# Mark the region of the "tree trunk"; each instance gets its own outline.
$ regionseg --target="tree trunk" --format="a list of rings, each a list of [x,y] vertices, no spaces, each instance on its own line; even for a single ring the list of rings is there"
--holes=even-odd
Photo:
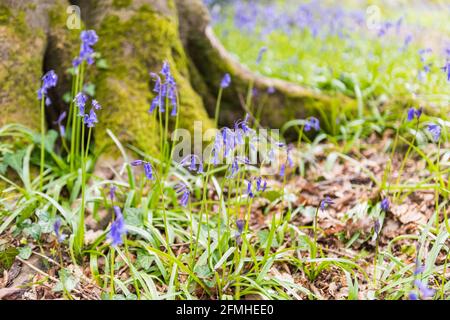
[[[233,60],[215,37],[209,25],[209,13],[200,0],[80,0],[71,2],[79,6],[86,29],[95,29],[100,38],[95,48],[110,65],[107,69],[97,70],[91,67],[86,70],[87,80],[96,84],[96,98],[103,106],[95,132],[96,147],[99,151],[111,143],[105,129],[110,129],[122,143],[131,144],[148,152],[156,149],[159,141],[155,119],[147,113],[153,95],[149,72],[161,70],[162,61],[168,60],[177,83],[180,100],[180,127],[192,130],[194,121],[202,121],[204,129],[214,125],[209,117],[214,115],[215,100],[223,74],[228,73],[232,76],[232,86],[224,92],[220,123],[227,126],[246,114],[242,101],[251,82],[259,93],[254,98],[255,104],[264,103],[261,123],[279,128],[286,120],[317,114],[320,107],[325,112],[338,103],[341,110],[354,110],[355,102],[341,96],[325,96],[286,82],[256,75]],[[64,0],[39,0],[27,1],[5,0],[0,7],[0,52],[3,62],[0,66],[0,81],[2,88],[0,95],[0,125],[17,121],[36,129],[39,124],[39,103],[36,97],[36,91],[40,84],[40,76],[49,69],[55,69],[61,80],[56,89],[51,92],[53,106],[47,108],[48,124],[67,107],[62,98],[65,92],[70,91],[70,80],[66,72],[79,47],[79,30],[66,29],[66,9],[69,3]],[[267,93],[268,88],[275,88],[275,93]]]

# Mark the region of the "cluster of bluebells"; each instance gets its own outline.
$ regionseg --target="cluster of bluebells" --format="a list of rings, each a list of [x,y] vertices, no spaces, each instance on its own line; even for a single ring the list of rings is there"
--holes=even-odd
[[[170,102],[172,108],[171,112],[171,116],[177,116],[177,86],[175,81],[171,73],[169,63],[165,61],[159,74],[155,73],[149,73],[155,82],[155,85],[153,90],[156,94],[155,98],[152,101],[150,106],[149,113],[152,113],[157,107],[163,114],[166,110],[166,99]],[[164,77],[162,79],[160,75]]]
[[[310,117],[310,118],[306,120],[304,127],[304,131],[308,132],[312,130],[313,128],[315,131],[319,131],[320,129],[320,123],[318,119],[314,117]]]
[[[439,141],[441,134],[441,127],[438,125],[433,123],[428,125],[428,130],[431,134],[435,142]]]
[[[150,162],[148,162],[141,160],[136,160],[132,162],[131,161],[131,166],[136,167],[143,166],[145,175],[147,179],[151,181],[155,180],[155,179],[152,166]]]
[[[115,213],[115,220],[112,222],[110,230],[107,236],[110,241],[112,246],[115,247],[122,244],[123,242],[123,238],[127,231],[126,232],[126,227],[124,218],[120,208],[118,206],[114,206],[113,208]]]
[[[221,81],[220,87],[223,89],[228,88],[230,86],[231,82],[231,78],[230,74],[226,73],[223,77]]]
[[[267,186],[267,181],[262,179],[261,177],[257,177],[255,180],[256,193],[257,192],[263,192],[266,190]],[[253,198],[255,197],[255,193],[253,191],[253,182],[250,180],[248,180],[247,183],[247,188],[246,192],[249,198]]]
[[[79,55],[74,59],[72,63],[74,68],[77,68],[84,60],[91,66],[94,62],[95,52],[92,47],[96,44],[98,40],[98,36],[94,30],[86,30],[81,32],[80,39],[81,37],[81,45]]]
[[[39,100],[41,100],[45,98],[45,103],[47,107],[51,104],[51,100],[48,96],[48,90],[56,86],[58,81],[58,77],[54,71],[50,69],[42,78],[42,86],[37,92],[37,96]]]
[[[180,163],[182,165],[189,165],[189,170],[193,172],[198,172],[196,173],[202,174],[204,171],[203,163],[201,158],[198,155],[192,154],[184,158]]]
[[[388,212],[390,207],[390,202],[388,198],[386,197],[382,199],[380,207],[381,207],[381,210],[385,211],[383,212]]]
[[[85,123],[88,128],[93,128],[98,121],[97,116],[95,111],[101,109],[101,105],[99,104],[97,100],[93,99],[91,103],[91,108],[89,112],[90,113],[85,113],[86,107],[87,101],[88,103],[88,98],[86,94],[82,92],[79,92],[75,97],[74,101],[76,105],[78,108],[78,115],[83,118],[84,123]]]

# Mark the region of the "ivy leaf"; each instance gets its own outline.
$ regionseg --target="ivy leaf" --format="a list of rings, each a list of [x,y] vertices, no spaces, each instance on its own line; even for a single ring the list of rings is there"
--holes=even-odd
[[[9,247],[4,250],[0,251],[0,271],[2,272],[5,270],[9,270],[14,262],[15,258],[19,253],[19,250],[13,247]]]

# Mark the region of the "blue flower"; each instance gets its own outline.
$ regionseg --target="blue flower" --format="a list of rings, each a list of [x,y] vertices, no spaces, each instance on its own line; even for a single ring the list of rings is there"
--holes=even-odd
[[[199,173],[203,173],[203,163],[200,157],[194,154],[191,154],[184,158],[180,163],[182,166],[189,164],[189,170]]]
[[[95,110],[99,110],[101,109],[101,105],[99,104],[97,100],[93,99],[95,100],[92,100],[92,105]]]
[[[320,203],[320,209],[323,210],[328,206],[334,204],[334,203],[330,197],[326,196]]]
[[[254,195],[252,191],[252,184],[250,180],[247,183],[247,194],[250,198],[254,198]]]
[[[417,293],[413,292],[410,292],[408,296],[409,298],[409,300],[419,300]]]
[[[229,74],[227,72],[222,79],[220,85],[222,89],[224,89],[230,86],[231,82],[231,78]]]
[[[424,282],[419,280],[415,280],[414,285],[418,288],[420,293],[423,298],[429,298],[434,296],[435,290],[432,289],[428,287],[428,285]]]
[[[156,179],[155,178],[153,174],[153,169],[150,162],[142,161],[144,160],[135,160],[131,162],[130,165],[134,167],[143,166],[144,168],[144,172],[145,174],[147,179],[152,181]]]
[[[58,125],[59,130],[61,137],[64,137],[65,135],[65,127],[62,123],[63,121],[66,117],[66,112],[64,111],[65,112],[61,113],[57,120],[53,122],[54,124]]]
[[[245,221],[242,219],[237,219],[236,222],[236,226],[238,230],[238,234],[241,235],[243,232],[245,224]]]
[[[74,59],[72,63],[74,68],[77,68],[83,61],[87,61],[88,65],[92,65],[94,61],[94,57],[95,53],[92,47],[92,46],[96,44],[98,40],[98,36],[94,30],[86,30],[81,32],[81,44],[79,56]]]
[[[318,119],[314,117],[310,117],[306,122],[304,128],[305,131],[307,132],[313,129],[317,131],[321,130],[320,129],[320,123]]]
[[[264,53],[268,51],[267,47],[263,47],[259,50],[258,55],[256,60],[256,64],[260,65],[259,64],[261,63]]]
[[[91,107],[89,114],[85,114],[84,117],[84,122],[87,126],[89,128],[93,128],[98,121],[97,118],[96,114],[93,107],[92,109]]]
[[[286,167],[284,163],[283,163],[280,168],[279,176],[282,177],[284,177],[285,173],[285,171]]]
[[[52,88],[56,86],[58,80],[58,76],[56,74],[53,70],[49,70],[42,78],[42,87],[38,90],[37,95],[39,100],[44,99],[42,98],[46,97],[45,103],[47,106],[51,104],[51,101],[47,96],[48,89]]]
[[[112,222],[110,231],[107,236],[109,240],[110,240],[113,247],[117,247],[119,245],[123,243],[123,237],[126,233],[126,230],[125,221],[120,208],[118,206],[114,206],[113,208],[115,213],[115,218],[114,222]]]
[[[88,97],[83,93],[81,92],[76,95],[74,100],[76,105],[79,109],[79,113],[78,114],[79,116],[84,117],[85,113],[85,108],[87,101]]]
[[[381,209],[386,212],[389,210],[390,206],[390,202],[388,198],[386,197],[387,198],[383,198],[381,202]]]
[[[418,121],[423,112],[423,108],[421,107],[417,109],[413,108],[410,108],[407,113],[407,121],[411,121],[415,118],[417,118]]]
[[[259,192],[264,192],[266,190],[267,186],[267,182],[265,179],[263,183],[262,181],[262,178],[260,177],[259,176],[256,180],[256,190]]]
[[[112,200],[116,199],[115,198],[117,187],[115,185],[111,185],[109,192],[109,198]]]
[[[185,207],[187,206],[190,196],[190,191],[186,184],[185,184],[181,182],[175,186],[176,193],[179,195],[181,194],[181,199],[180,197],[179,202],[180,206]]]
[[[447,73],[447,81],[450,81],[450,61],[447,61],[446,65],[440,69],[444,70],[443,71]],[[446,49],[449,50],[450,52],[450,49]]]
[[[53,227],[53,229],[56,235],[57,239],[58,242],[61,243],[65,240],[67,236],[61,233],[61,230],[60,230],[62,223],[60,219],[58,219],[54,222]]]
[[[160,73],[164,78],[164,83],[158,74],[152,72],[150,75],[153,79],[155,81],[155,85],[153,91],[157,94],[153,99],[150,106],[149,113],[151,113],[157,108],[159,108],[160,112],[164,113],[166,109],[166,99],[169,101],[172,107],[171,116],[176,116],[177,112],[177,86],[175,81],[171,73],[169,63],[165,61],[160,72]]]
[[[429,124],[428,126],[428,130],[432,135],[433,139],[435,142],[439,141],[441,134],[441,127],[439,125],[433,124]]]

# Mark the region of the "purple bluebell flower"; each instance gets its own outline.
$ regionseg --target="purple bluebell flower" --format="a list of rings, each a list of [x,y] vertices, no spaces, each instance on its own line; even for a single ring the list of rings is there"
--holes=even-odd
[[[419,120],[423,112],[423,108],[421,107],[417,109],[413,108],[409,108],[407,114],[407,121],[411,121],[415,118],[417,118],[417,120]]]
[[[381,202],[381,206],[380,204],[382,210],[386,212],[389,211],[390,206],[390,202],[388,198],[386,197],[387,198],[383,198]]]
[[[110,231],[109,232],[107,236],[109,240],[110,240],[113,247],[117,247],[119,245],[123,243],[123,237],[126,233],[126,230],[125,221],[120,208],[118,206],[114,206],[113,208],[115,213],[115,218],[114,222],[112,222]]]
[[[238,230],[239,235],[241,235],[243,232],[245,224],[245,221],[242,219],[237,219],[236,222],[236,226]]]
[[[378,236],[380,231],[381,225],[379,219],[376,219],[374,223],[374,232],[376,236],[377,238]]]
[[[84,117],[85,113],[85,108],[88,98],[84,93],[81,92],[76,95],[74,100],[76,105],[79,109],[79,111],[78,115],[82,117]]]
[[[58,80],[58,76],[56,74],[53,70],[49,70],[42,78],[42,87],[38,90],[37,95],[39,100],[43,99],[45,96],[45,103],[47,106],[51,104],[51,101],[47,95],[48,91],[48,89],[52,88],[56,86]]]
[[[285,175],[285,173],[286,165],[283,163],[280,168],[279,176],[282,177],[286,176]]]
[[[57,240],[60,244],[61,243],[65,240],[67,236],[60,231],[62,223],[60,219],[59,218],[54,222],[53,227],[53,229],[57,238]]]
[[[424,265],[420,265],[419,260],[418,262],[417,260],[416,265],[414,272],[414,275],[418,275],[423,273],[425,269],[425,266]]]
[[[116,195],[116,191],[117,189],[116,185],[111,185],[110,189],[109,190],[109,196],[110,200],[114,200]]]
[[[269,88],[268,86],[267,93],[270,95],[276,92],[276,90],[273,86],[270,86]]]
[[[181,199],[180,197],[179,202],[180,206],[185,207],[187,206],[190,196],[190,191],[186,184],[185,184],[181,182],[175,186],[176,193],[179,195],[181,194]]]
[[[328,206],[334,204],[334,203],[330,197],[328,196],[326,196],[320,203],[320,209],[323,210]]]
[[[267,181],[265,180],[263,181],[261,177],[258,177],[256,180],[256,190],[259,192],[264,192],[266,190],[267,186]]]
[[[66,113],[65,111],[61,113],[57,120],[53,122],[54,124],[58,125],[59,130],[61,137],[64,137],[65,135],[65,127],[62,123],[63,121],[66,117]]]
[[[434,296],[435,290],[432,289],[428,287],[427,283],[423,282],[425,281],[415,280],[414,285],[418,288],[422,298],[429,298]]]
[[[221,82],[220,86],[223,90],[224,89],[229,87],[231,83],[231,78],[229,74],[227,72],[222,79]]]
[[[81,32],[80,39],[81,37],[81,44],[79,56],[74,59],[72,63],[74,68],[77,68],[84,60],[91,66],[94,62],[94,57],[95,53],[92,47],[96,44],[98,40],[98,36],[94,30],[86,30]]]
[[[441,134],[441,127],[439,125],[435,124],[429,124],[428,126],[428,130],[431,134],[435,142],[439,141]]]
[[[307,132],[313,129],[317,131],[321,130],[320,129],[320,123],[318,119],[314,117],[310,117],[306,122],[304,128],[305,131]]]
[[[155,81],[155,85],[153,91],[158,94],[153,98],[150,106],[149,113],[152,113],[157,107],[163,114],[166,110],[166,99],[169,101],[172,107],[171,116],[176,116],[177,112],[177,86],[175,80],[172,75],[170,70],[170,66],[168,62],[164,61],[160,74],[164,77],[164,82],[158,74],[152,72],[150,75],[153,79]]]
[[[85,114],[84,117],[84,123],[88,126],[86,127],[91,128],[95,127],[95,124],[98,123],[97,116],[94,110],[94,108],[91,108],[89,114]]]
[[[260,64],[263,58],[264,53],[266,53],[268,49],[267,47],[263,47],[259,50],[258,55],[256,60],[256,64]]]
[[[143,164],[145,174],[148,180],[153,180],[155,179],[153,175],[153,170],[151,164],[149,162],[145,162],[144,165]]]
[[[145,175],[147,179],[152,181],[156,179],[155,178],[153,173],[153,169],[150,162],[142,161],[144,160],[135,160],[130,163],[131,166],[136,167],[143,166]]]
[[[409,300],[419,300],[419,298],[417,294],[418,293],[416,293],[412,291],[413,292],[410,292],[408,296],[409,298]]]
[[[447,61],[445,66],[441,68],[442,70],[443,71],[447,73],[447,81],[450,81],[450,60],[448,61]],[[450,49],[446,49],[449,50],[450,50]]]
[[[189,165],[189,170],[199,173],[203,173],[203,164],[202,160],[198,155],[192,154],[187,156],[179,163],[184,166],[187,165]]]
[[[144,161],[142,160],[135,160],[130,163],[130,165],[135,167],[140,166],[144,164]]]
[[[250,198],[254,198],[254,195],[252,191],[252,183],[249,179],[249,181],[247,181],[247,192],[246,192],[249,197]]]
[[[95,100],[92,100],[92,105],[95,110],[99,110],[101,109],[101,105],[99,104],[97,100],[93,99]]]

